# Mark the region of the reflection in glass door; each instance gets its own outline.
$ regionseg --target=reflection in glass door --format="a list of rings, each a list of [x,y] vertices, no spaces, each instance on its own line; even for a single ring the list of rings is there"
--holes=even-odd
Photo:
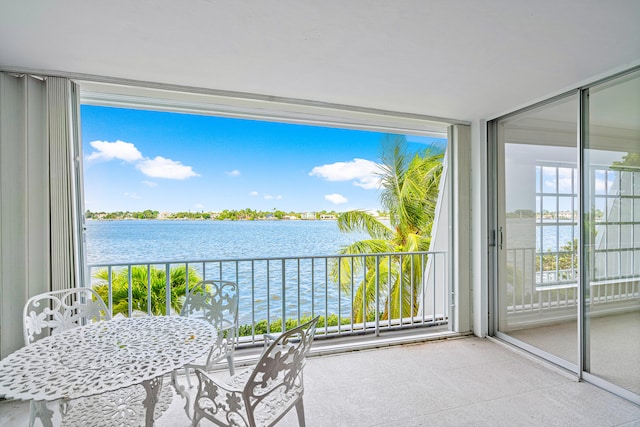
[[[496,195],[495,235],[496,277],[494,288],[493,332],[499,337],[573,371],[582,378],[640,404],[640,70],[636,69],[538,106],[497,119],[490,126],[496,157],[494,191]]]
[[[499,120],[497,131],[499,160],[498,223],[498,254],[499,260],[497,302],[498,320],[498,335],[535,351],[577,372],[578,342],[577,316],[579,300],[577,247],[579,234],[578,223],[577,122],[578,96],[573,95],[556,102]]]
[[[587,89],[588,99],[585,118],[584,169],[585,196],[584,202],[585,221],[584,226],[585,248],[584,291],[585,295],[584,370],[589,373],[636,394],[640,395],[640,73],[636,73]]]

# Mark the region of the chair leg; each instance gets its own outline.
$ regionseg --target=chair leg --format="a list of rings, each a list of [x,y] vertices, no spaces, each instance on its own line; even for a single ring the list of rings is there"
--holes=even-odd
[[[190,388],[194,387],[193,386],[190,380],[190,375],[189,368],[187,367],[185,367],[185,374],[187,381],[189,389]]]
[[[303,398],[301,397],[295,405],[299,424],[300,427],[305,427],[305,420],[304,409]]]
[[[192,419],[192,427],[197,427],[202,417],[203,416],[199,414],[195,407],[195,403],[194,405],[194,413]]]
[[[30,427],[34,427],[35,420],[36,416],[35,411],[36,411],[35,406],[35,404],[33,400],[31,400],[30,403],[29,423],[28,426]]]
[[[48,408],[45,401],[37,401],[31,400],[30,407],[30,413],[29,426],[33,427],[36,417],[40,419],[44,427],[53,427],[52,419],[53,411]]]
[[[229,354],[228,356],[227,354],[227,358],[230,374],[232,376],[234,376],[235,373],[234,368],[234,361],[233,354]]]

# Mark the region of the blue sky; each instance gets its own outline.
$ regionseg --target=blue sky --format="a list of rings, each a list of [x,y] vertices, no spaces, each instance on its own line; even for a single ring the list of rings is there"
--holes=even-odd
[[[146,209],[171,212],[184,211],[216,211],[248,208],[265,211],[344,211],[352,209],[379,209],[377,182],[374,175],[379,157],[380,141],[384,134],[373,132],[204,116],[83,105],[81,109],[84,173],[85,208],[92,211],[140,211]],[[444,144],[443,140],[409,135],[410,149],[419,149],[434,142]]]

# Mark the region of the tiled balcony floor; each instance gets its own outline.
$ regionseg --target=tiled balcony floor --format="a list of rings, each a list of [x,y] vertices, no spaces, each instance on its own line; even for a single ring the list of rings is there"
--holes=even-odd
[[[462,425],[485,426],[640,426],[640,407],[587,383],[580,383],[554,368],[521,355],[493,341],[474,337],[459,338],[329,355],[309,357],[305,370],[305,409],[307,426],[457,426]],[[2,402],[0,406],[0,426],[27,426],[28,403]],[[182,409],[182,402],[175,398],[171,407],[155,424],[160,427],[190,426],[189,421]],[[280,422],[279,427],[298,426],[294,409]],[[229,372],[225,370],[213,374],[224,376]],[[210,425],[205,420],[201,425]]]
[[[590,318],[589,340],[591,372],[600,377],[636,393],[640,394],[640,309],[634,311]],[[578,355],[576,349],[577,336],[578,332],[576,320],[513,331],[508,334],[513,337],[544,351],[576,364]]]

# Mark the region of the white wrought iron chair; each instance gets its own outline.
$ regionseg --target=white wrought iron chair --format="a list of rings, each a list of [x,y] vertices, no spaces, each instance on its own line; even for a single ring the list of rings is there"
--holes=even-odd
[[[23,332],[26,346],[47,336],[58,334],[72,328],[83,326],[95,322],[111,320],[111,314],[100,296],[92,288],[73,288],[36,295],[26,302],[23,312]],[[141,384],[112,392],[74,400],[72,404],[61,401],[62,425],[77,426],[121,426],[144,422],[145,414],[143,403],[146,393]],[[29,427],[33,427],[36,417],[40,418],[43,425],[49,425],[53,411],[47,408],[45,401],[31,401]],[[168,407],[173,397],[170,387],[163,387],[155,411],[155,418],[159,417]]]
[[[180,315],[184,316],[204,319],[212,324],[218,330],[218,337],[208,354],[203,364],[193,363],[185,366],[185,371],[189,387],[192,387],[189,373],[190,369],[200,368],[207,371],[212,369],[214,365],[226,358],[230,374],[234,376],[234,353],[237,342],[237,330],[239,297],[238,286],[235,282],[216,280],[204,280],[188,290]]]
[[[295,406],[300,427],[305,425],[303,398],[303,369],[306,357],[312,344],[319,316],[310,321],[286,332],[277,337],[262,354],[256,366],[233,376],[225,383],[219,382],[208,376],[203,370],[195,369],[199,384],[194,403],[193,426],[197,426],[201,419],[205,418],[220,426],[271,426],[278,422],[289,410]]]

